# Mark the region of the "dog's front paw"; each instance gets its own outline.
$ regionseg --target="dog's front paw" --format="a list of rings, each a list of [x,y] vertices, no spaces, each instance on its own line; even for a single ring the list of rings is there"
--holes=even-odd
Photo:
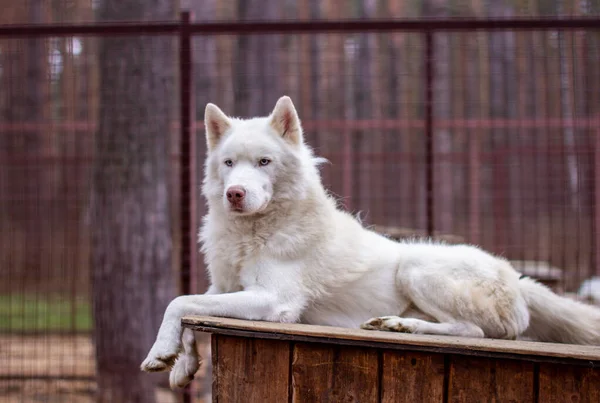
[[[179,351],[177,347],[173,348],[173,347],[163,349],[155,344],[150,351],[147,357],[142,363],[140,367],[142,371],[149,372],[158,372],[165,371],[171,368],[174,364],[176,360]]]
[[[367,330],[389,330],[386,326],[386,322],[395,317],[391,316],[385,316],[383,317],[378,317],[372,318],[360,325],[361,328]]]
[[[360,328],[366,330],[381,330],[381,327],[384,321],[380,318],[372,318],[360,325]]]
[[[191,382],[202,363],[202,359],[194,354],[183,354],[179,356],[172,369],[169,377],[169,381],[171,389],[182,388]]]
[[[153,356],[149,355],[143,362],[140,367],[142,371],[149,372],[158,372],[165,371],[171,368],[174,364],[177,356],[175,355],[157,356]]]
[[[395,316],[385,316],[381,317],[372,318],[367,321],[360,326],[362,329],[371,330],[378,330],[399,332],[406,333],[418,333],[417,322],[412,319],[408,318],[402,318]]]

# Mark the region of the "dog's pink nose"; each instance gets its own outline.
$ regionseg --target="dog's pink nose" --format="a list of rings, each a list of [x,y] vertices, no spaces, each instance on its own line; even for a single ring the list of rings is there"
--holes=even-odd
[[[240,203],[244,198],[246,193],[244,188],[240,186],[232,186],[227,190],[226,194],[227,198],[230,203],[235,204]]]

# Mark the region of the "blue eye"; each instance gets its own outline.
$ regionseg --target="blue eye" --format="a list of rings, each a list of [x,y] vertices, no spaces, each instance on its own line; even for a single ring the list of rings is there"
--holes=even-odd
[[[259,165],[261,166],[265,166],[269,164],[272,161],[266,158],[263,158],[259,160]]]
[[[231,167],[233,165],[233,161],[230,159],[226,159],[224,162],[226,166]]]

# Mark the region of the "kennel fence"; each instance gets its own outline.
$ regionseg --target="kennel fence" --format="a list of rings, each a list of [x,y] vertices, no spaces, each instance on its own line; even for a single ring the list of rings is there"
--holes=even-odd
[[[176,119],[170,123],[171,202],[176,256],[174,266],[181,293],[200,292],[207,286],[196,244],[196,231],[204,206],[197,191],[202,170],[203,141],[202,110],[207,101],[216,103],[228,113],[245,116],[267,113],[281,92],[292,96],[300,113],[308,142],[332,163],[323,167],[324,182],[340,199],[340,203],[380,231],[396,237],[425,236],[476,243],[515,262],[517,268],[544,279],[560,291],[575,292],[584,280],[600,273],[600,105],[600,19],[514,19],[492,20],[253,22],[193,23],[185,12],[178,22],[21,26],[0,27],[2,109],[5,119],[0,125],[2,276],[0,318],[3,360],[8,363],[0,374],[2,387],[19,402],[34,396],[85,401],[93,396],[95,384],[90,288],[89,188],[98,123],[98,73],[95,66],[98,42],[107,37],[169,37],[178,40]],[[38,69],[22,69],[41,57],[49,61]],[[33,76],[38,81],[24,90],[19,86]],[[206,387],[197,385],[196,396],[206,393]]]

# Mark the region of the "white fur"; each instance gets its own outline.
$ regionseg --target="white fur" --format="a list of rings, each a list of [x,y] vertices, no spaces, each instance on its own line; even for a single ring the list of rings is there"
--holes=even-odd
[[[472,246],[462,245],[453,246],[428,242],[397,243],[364,228],[355,218],[339,209],[323,187],[312,151],[303,141],[300,123],[291,100],[283,96],[269,117],[243,120],[226,117],[216,106],[209,104],[206,109],[208,151],[203,189],[209,208],[200,235],[212,286],[205,295],[179,296],[167,308],[155,343],[142,365],[144,371],[162,371],[174,365],[171,381],[172,386],[182,386],[190,380],[197,368],[198,357],[189,334],[182,336],[181,317],[187,315],[211,315],[253,320],[304,323],[428,334],[514,339],[522,335],[544,341],[600,345],[600,311],[558,296],[531,279],[521,279],[508,262]],[[232,210],[225,194],[229,186],[243,186],[247,192],[242,211]],[[271,162],[263,167],[259,161],[266,158]]]

